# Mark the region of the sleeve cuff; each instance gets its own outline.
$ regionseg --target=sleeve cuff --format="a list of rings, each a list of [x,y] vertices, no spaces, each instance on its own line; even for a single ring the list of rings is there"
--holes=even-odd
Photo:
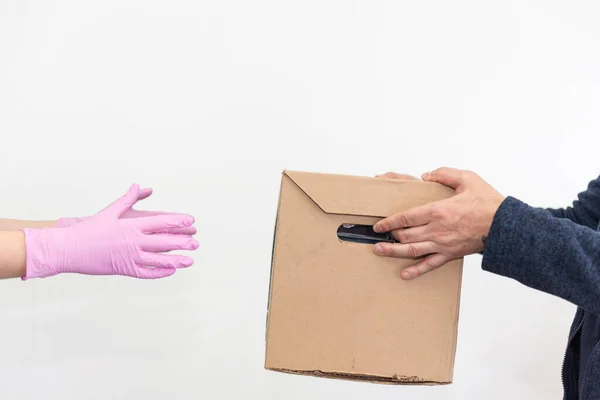
[[[519,234],[522,230],[520,225],[526,223],[527,219],[532,216],[529,214],[536,211],[529,206],[514,197],[508,196],[500,206],[497,211],[492,222],[483,253],[482,265],[482,269],[486,271],[506,276],[513,276],[518,275],[518,271],[513,271],[513,269],[520,268],[524,264],[523,255],[528,245],[528,241]]]

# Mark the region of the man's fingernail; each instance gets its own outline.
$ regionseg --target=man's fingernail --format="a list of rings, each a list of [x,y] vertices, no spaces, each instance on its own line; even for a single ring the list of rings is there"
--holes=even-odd
[[[383,252],[383,247],[379,244],[378,243],[375,247],[375,252],[378,254],[382,254]]]
[[[422,178],[425,179],[429,178],[431,176],[431,172],[427,172],[423,174],[422,173]]]
[[[373,230],[378,233],[381,232],[381,226],[380,224],[376,224],[375,226],[374,224]]]
[[[403,279],[407,279],[407,280],[412,278],[412,273],[411,275],[410,271],[403,271],[402,274]]]

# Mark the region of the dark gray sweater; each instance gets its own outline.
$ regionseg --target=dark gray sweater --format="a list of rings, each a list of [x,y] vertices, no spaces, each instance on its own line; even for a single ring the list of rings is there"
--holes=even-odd
[[[542,209],[532,207],[512,197],[508,197],[499,208],[493,221],[483,255],[482,266],[484,270],[515,279],[525,285],[562,298],[578,306],[578,315],[571,330],[570,345],[565,358],[565,399],[600,398],[600,311],[600,233],[598,229],[600,218],[600,177],[590,183],[586,191],[581,193],[571,207],[564,209]]]

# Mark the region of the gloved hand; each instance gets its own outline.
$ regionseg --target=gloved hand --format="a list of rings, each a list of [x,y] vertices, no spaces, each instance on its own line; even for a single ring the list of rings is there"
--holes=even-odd
[[[145,216],[133,218],[121,218],[141,197],[139,185],[132,185],[126,194],[98,213],[66,228],[24,229],[26,244],[26,274],[22,280],[40,277],[46,277],[63,273],[76,273],[90,275],[121,275],[139,278],[150,279],[167,277],[175,273],[177,268],[188,267],[193,264],[192,258],[186,256],[162,254],[174,250],[194,250],[198,248],[198,242],[189,235],[160,233],[168,230],[190,228],[194,222],[193,217],[183,214],[169,214]]]
[[[134,218],[161,215],[171,215],[175,213],[172,213],[155,211],[135,210],[131,207],[123,212],[120,218]],[[85,220],[90,217],[65,217],[57,220],[56,227],[59,228],[63,228],[68,227]],[[196,234],[196,229],[192,226],[180,228],[178,227],[168,228],[161,232],[155,232],[158,233],[166,233],[177,234],[192,235]],[[137,201],[139,201],[147,198],[153,193],[151,188],[140,189]]]

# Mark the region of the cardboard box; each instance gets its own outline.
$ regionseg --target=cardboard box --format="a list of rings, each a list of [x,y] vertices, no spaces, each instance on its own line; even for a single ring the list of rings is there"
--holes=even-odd
[[[416,261],[379,257],[373,253],[373,245],[341,240],[336,233],[342,224],[372,225],[383,217],[411,207],[446,198],[454,194],[450,188],[434,183],[288,171],[283,172],[274,241],[267,323],[265,368],[281,372],[384,383],[411,384],[447,384],[452,382],[456,347],[463,259],[455,260],[415,280],[405,282],[400,276],[401,270]]]

